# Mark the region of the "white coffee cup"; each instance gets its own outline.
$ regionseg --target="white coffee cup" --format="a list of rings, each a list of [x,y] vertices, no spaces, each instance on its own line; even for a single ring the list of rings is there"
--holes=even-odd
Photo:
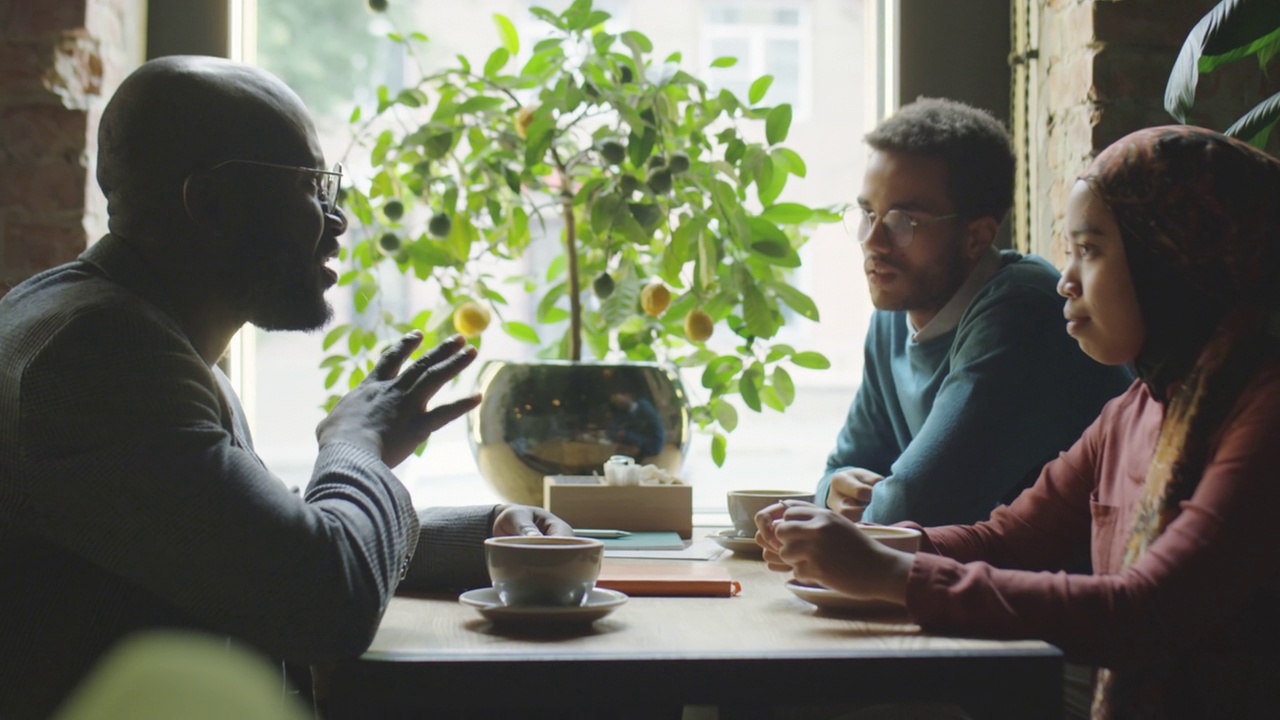
[[[890,526],[860,525],[859,529],[867,536],[891,548],[910,553],[917,552],[921,543],[922,533],[918,530],[911,528]]]
[[[486,562],[493,585],[502,603],[509,606],[581,606],[598,579],[603,556],[603,543],[592,538],[544,536],[506,536],[485,539]]]
[[[741,537],[752,537],[756,534],[755,515],[759,510],[786,499],[808,502],[812,502],[815,497],[814,491],[780,490],[734,490],[727,493],[727,503],[730,517],[736,531]]]

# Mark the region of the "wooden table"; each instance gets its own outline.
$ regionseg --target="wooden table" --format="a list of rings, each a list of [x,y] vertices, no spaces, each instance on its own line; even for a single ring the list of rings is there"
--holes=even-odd
[[[448,594],[394,598],[370,648],[361,659],[336,667],[326,691],[327,718],[402,717],[450,717],[488,708],[503,716],[502,708],[579,708],[581,716],[621,717],[610,708],[710,705],[725,708],[720,717],[759,716],[761,707],[792,703],[831,704],[905,701],[957,703],[976,718],[1058,718],[1061,712],[1063,659],[1059,650],[1044,642],[970,639],[927,634],[898,614],[863,617],[826,613],[792,595],[784,586],[785,576],[768,571],[760,560],[726,555],[720,558],[744,589],[734,598],[634,597],[612,614],[582,629],[552,634],[510,630],[492,624]],[[612,562],[699,562],[608,559]]]

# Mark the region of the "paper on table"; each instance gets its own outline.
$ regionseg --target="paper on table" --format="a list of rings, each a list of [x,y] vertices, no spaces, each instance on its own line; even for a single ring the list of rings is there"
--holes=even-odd
[[[685,546],[678,533],[673,531],[650,531],[642,532],[634,531],[622,537],[614,538],[600,538],[606,550],[683,550]]]
[[[637,596],[711,596],[727,597],[739,594],[741,585],[731,578],[726,565],[718,563],[642,563],[610,562],[606,560],[596,583],[597,587],[611,589]]]

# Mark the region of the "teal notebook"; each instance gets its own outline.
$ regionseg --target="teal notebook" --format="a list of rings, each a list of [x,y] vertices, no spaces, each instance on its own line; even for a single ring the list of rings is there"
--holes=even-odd
[[[684,550],[685,544],[676,531],[657,531],[655,532],[631,532],[628,536],[619,538],[602,538],[601,540],[606,550]]]

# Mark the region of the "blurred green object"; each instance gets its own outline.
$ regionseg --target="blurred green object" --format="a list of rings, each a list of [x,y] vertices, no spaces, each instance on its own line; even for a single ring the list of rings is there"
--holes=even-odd
[[[192,633],[168,631],[143,633],[128,638],[106,655],[64,705],[54,720],[101,720],[105,719],[156,720],[307,720],[311,715],[296,698],[285,692],[280,668],[248,650],[228,644],[226,639]]]
[[[1186,123],[1195,103],[1198,81],[1201,75],[1211,73],[1224,64],[1247,58],[1255,58],[1264,77],[1273,58],[1280,54],[1280,3],[1275,0],[1222,0],[1198,22],[1185,41],[1167,83],[1164,102],[1166,110],[1180,122]],[[1242,139],[1264,150],[1271,132],[1280,121],[1280,92],[1263,100],[1223,132],[1227,135]]]

